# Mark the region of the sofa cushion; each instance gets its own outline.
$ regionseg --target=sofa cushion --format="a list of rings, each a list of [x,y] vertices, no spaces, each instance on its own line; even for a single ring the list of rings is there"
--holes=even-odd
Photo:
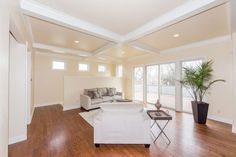
[[[88,95],[88,91],[98,91],[98,89],[96,88],[92,88],[90,89],[84,89],[84,94],[87,95]]]
[[[103,96],[102,98],[104,103],[105,102],[113,101],[113,98],[110,96]]]
[[[112,88],[108,88],[108,94],[109,96],[113,96],[114,95],[111,89]]]
[[[98,104],[103,102],[103,99],[99,98],[97,99],[91,99],[91,105],[93,105]]]
[[[116,93],[116,88],[108,88],[107,91],[108,91],[108,95],[111,96],[115,95]]]
[[[108,94],[107,88],[99,88],[97,89],[100,95],[103,96],[107,96]]]
[[[130,113],[141,112],[143,111],[143,104],[131,102],[120,102],[116,103],[103,103],[99,106],[101,106],[101,110],[104,112],[123,112],[128,113],[126,112]]]
[[[97,92],[99,91],[92,91],[93,95],[93,97],[94,99],[101,98],[101,95]]]
[[[87,91],[87,94],[86,95],[90,97],[92,100],[94,97],[94,91]]]

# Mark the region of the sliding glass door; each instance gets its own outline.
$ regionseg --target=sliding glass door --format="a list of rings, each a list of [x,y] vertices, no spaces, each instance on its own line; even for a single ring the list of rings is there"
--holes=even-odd
[[[160,65],[160,101],[163,106],[171,108],[175,108],[175,74],[175,63],[170,63],[168,64],[164,64]]]
[[[146,67],[146,91],[147,89],[146,94],[147,102],[150,103],[155,103],[159,97],[158,86],[158,81],[159,73],[158,75],[159,68],[158,70],[158,65],[151,65]]]
[[[192,94],[190,90],[185,87],[182,87],[182,99],[183,111],[192,113],[191,103],[192,99]],[[202,62],[202,60],[191,60],[193,61],[188,61],[182,62],[182,68],[186,68],[184,67],[188,68],[190,67],[194,68],[201,64]],[[184,71],[183,69],[182,76],[184,75]]]
[[[134,96],[134,100],[143,101],[144,99],[143,100],[144,96],[144,67],[135,67],[134,70],[133,85],[134,90],[133,92]]]

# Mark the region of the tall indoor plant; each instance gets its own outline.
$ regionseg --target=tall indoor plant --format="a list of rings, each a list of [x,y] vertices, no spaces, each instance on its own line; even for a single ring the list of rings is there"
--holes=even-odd
[[[212,80],[213,75],[212,74],[213,71],[212,66],[213,62],[211,59],[210,61],[204,62],[199,65],[196,67],[183,67],[184,73],[183,79],[180,82],[183,86],[187,88],[189,92],[193,99],[192,104],[192,109],[195,122],[202,124],[205,124],[206,122],[208,111],[209,104],[205,102],[203,102],[203,99],[206,93],[213,84],[220,81],[226,82],[222,79]]]

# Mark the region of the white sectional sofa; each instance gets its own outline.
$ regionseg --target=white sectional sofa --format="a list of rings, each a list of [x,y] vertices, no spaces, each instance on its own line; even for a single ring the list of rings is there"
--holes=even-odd
[[[100,104],[106,102],[111,102],[115,101],[119,99],[122,99],[122,93],[116,91],[116,88],[111,88],[106,87],[102,88],[98,88],[84,89],[84,93],[81,95],[80,96],[80,103],[81,107],[82,107],[86,110],[88,110],[100,107]]]
[[[143,144],[147,147],[149,147],[151,142],[150,131],[150,119],[147,115],[145,111],[143,111],[143,104],[136,104],[132,102],[124,103],[120,103],[105,103],[101,105],[101,111],[95,119],[94,122],[94,143],[97,148],[101,144]]]

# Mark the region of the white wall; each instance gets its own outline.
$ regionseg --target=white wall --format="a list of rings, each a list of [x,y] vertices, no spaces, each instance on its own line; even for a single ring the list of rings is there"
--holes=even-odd
[[[5,1],[1,0],[0,3],[0,88],[0,138],[0,156],[3,157],[7,157],[8,155],[8,74],[9,54],[9,1]]]
[[[27,139],[27,49],[25,45],[21,44],[19,44],[11,35],[10,37],[10,64],[9,93],[9,144],[10,144],[21,141]]]
[[[90,88],[105,87],[114,87],[119,91],[123,92],[123,82],[121,78],[111,77],[87,77],[69,76],[65,76],[64,79],[64,104],[63,109],[66,110],[70,109],[79,108],[80,106],[80,95],[83,94],[84,89]]]
[[[59,57],[56,55],[51,55],[43,53],[36,53],[34,56],[34,106],[36,107],[50,105],[55,104],[59,104],[63,103],[64,99],[64,94],[63,96],[64,90],[63,86],[64,82],[64,76],[78,76],[105,77],[114,76],[115,70],[115,65],[96,62],[83,61],[76,59],[64,57]],[[54,61],[55,60],[64,61],[66,64],[66,69],[64,70],[52,70],[52,61]],[[78,70],[78,63],[88,63],[89,65],[89,71],[87,72],[82,72]],[[98,64],[102,64],[106,65],[107,69],[106,72],[98,72],[97,69]]]

